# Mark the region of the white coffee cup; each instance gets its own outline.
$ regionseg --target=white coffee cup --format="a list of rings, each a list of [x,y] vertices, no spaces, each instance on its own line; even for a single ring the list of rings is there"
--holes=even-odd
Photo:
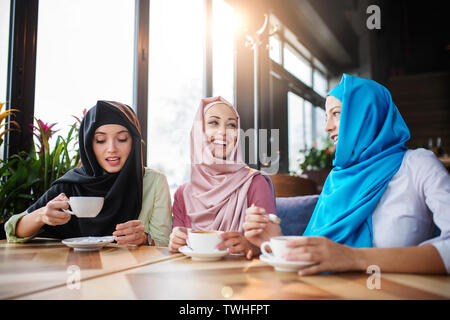
[[[219,250],[215,247],[224,240],[219,235],[224,232],[220,231],[208,230],[201,230],[195,231],[189,230],[188,233],[187,245],[194,251],[199,252],[221,252],[226,250]]]
[[[261,244],[260,248],[263,254],[268,257],[282,260],[286,260],[285,259],[281,257],[290,249],[286,247],[287,240],[292,240],[299,239],[302,237],[300,236],[276,236],[278,237],[274,237],[270,238],[270,241],[266,241]],[[267,245],[271,249],[272,253],[269,253],[266,249]]]
[[[68,210],[63,210],[63,211],[74,215],[80,218],[92,218],[97,216],[103,207],[104,199],[103,197],[87,197],[75,196],[69,198],[69,203],[72,211]]]

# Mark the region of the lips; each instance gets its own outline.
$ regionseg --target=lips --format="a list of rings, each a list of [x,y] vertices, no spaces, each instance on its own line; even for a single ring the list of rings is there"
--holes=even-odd
[[[213,144],[222,146],[226,146],[227,144],[227,142],[222,140],[217,140],[213,141]]]
[[[221,147],[226,148],[228,143],[223,137],[214,138],[213,136],[211,143],[216,147]]]
[[[335,135],[331,135],[331,140],[333,140],[335,145],[336,145],[338,140],[338,136],[336,133]]]
[[[115,166],[120,165],[120,157],[109,157],[107,158],[106,159],[107,163],[111,166]]]

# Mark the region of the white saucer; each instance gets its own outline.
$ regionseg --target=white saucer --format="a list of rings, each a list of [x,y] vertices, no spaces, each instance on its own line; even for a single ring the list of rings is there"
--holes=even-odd
[[[260,255],[259,259],[262,261],[274,266],[276,271],[291,272],[295,272],[302,269],[306,268],[308,266],[315,264],[314,262],[302,261],[286,261],[279,259],[273,258],[269,256],[265,255]]]
[[[190,247],[186,246],[182,246],[177,250],[187,256],[191,257],[193,259],[191,260],[206,261],[210,261],[219,260],[223,257],[228,254],[226,250],[219,251],[219,250],[211,252],[197,252],[193,251]]]
[[[62,240],[62,243],[70,247],[74,248],[75,251],[94,251],[98,250],[109,243],[113,242],[115,240],[115,236],[106,236],[102,237],[82,237],[66,239]]]

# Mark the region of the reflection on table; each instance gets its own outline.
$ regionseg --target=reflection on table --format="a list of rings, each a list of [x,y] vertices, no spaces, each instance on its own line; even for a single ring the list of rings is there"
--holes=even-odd
[[[0,298],[19,299],[190,299],[198,300],[259,299],[271,300],[286,299],[450,299],[450,277],[437,275],[381,274],[378,290],[374,285],[373,275],[361,272],[354,273],[324,274],[304,277],[300,277],[294,272],[275,272],[273,267],[256,258],[250,261],[241,256],[229,256],[217,261],[195,261],[179,253],[171,254],[167,248],[143,246],[138,247],[110,245],[99,251],[89,252],[77,252],[56,241],[35,240],[26,244],[8,244],[4,241],[0,242]],[[79,283],[76,278],[75,268],[79,267]]]

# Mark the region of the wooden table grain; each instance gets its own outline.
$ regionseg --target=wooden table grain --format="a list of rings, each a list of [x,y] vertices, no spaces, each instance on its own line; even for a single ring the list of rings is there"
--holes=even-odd
[[[112,245],[97,252],[76,252],[58,242],[34,242],[26,244],[9,244],[0,241],[0,299],[68,299],[72,300],[85,299],[118,299],[217,300],[336,300],[344,299],[361,300],[410,300],[433,300],[450,299],[450,277],[443,275],[381,274],[379,289],[370,289],[367,284],[370,274],[360,272],[328,274],[300,277],[295,273],[274,271],[273,267],[257,259],[247,260],[242,256],[228,256],[218,261],[195,261],[178,253],[173,255],[165,248],[143,246],[139,247],[119,247]],[[77,289],[67,285],[67,268],[71,265],[79,266],[81,271],[81,280]]]
[[[67,284],[74,283],[78,277],[82,281],[112,274],[141,266],[175,258],[182,254],[171,254],[168,248],[144,246],[119,246],[115,244],[110,244],[98,251],[83,252],[74,250],[62,244],[60,240],[42,239],[36,239],[27,243],[21,244],[8,243],[4,240],[0,241],[0,299],[14,299],[22,296],[60,287],[68,287]]]

